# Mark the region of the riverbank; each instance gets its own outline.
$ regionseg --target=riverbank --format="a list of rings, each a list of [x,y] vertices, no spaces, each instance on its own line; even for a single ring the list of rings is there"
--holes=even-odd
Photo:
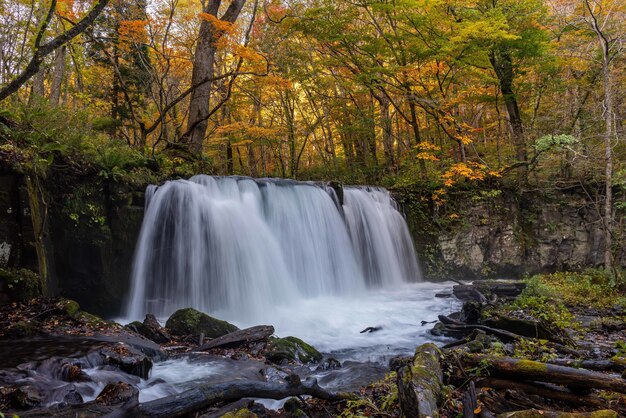
[[[116,410],[129,412],[148,404],[200,387],[215,388],[244,382],[255,382],[241,397],[270,392],[277,398],[296,393],[318,394],[304,402],[250,404],[231,397],[214,402],[202,402],[195,406],[185,401],[186,407],[199,411],[222,411],[245,408],[258,416],[394,416],[407,415],[411,396],[405,393],[419,393],[421,376],[413,366],[424,358],[407,356],[379,357],[379,362],[357,362],[309,351],[300,339],[275,340],[273,327],[254,327],[245,331],[223,330],[224,336],[211,339],[196,330],[179,331],[170,320],[164,329],[150,317],[125,327],[82,312],[74,301],[37,299],[23,304],[5,305],[0,311],[2,335],[0,411],[26,416],[67,416],[78,412],[100,415]],[[626,414],[626,399],[619,391],[626,382],[619,374],[626,369],[626,303],[620,279],[597,271],[583,273],[560,273],[529,278],[522,284],[478,282],[476,286],[451,285],[436,298],[445,301],[453,294],[464,299],[460,312],[433,312],[440,320],[430,333],[448,337],[429,336],[438,343],[437,362],[441,368],[441,389],[434,399],[440,417],[471,416],[486,417],[528,409],[585,413],[608,407],[618,414]],[[503,373],[502,368],[532,360],[542,373],[527,375],[527,369]],[[371,335],[374,339],[386,332],[374,326]],[[418,346],[418,353],[429,352],[427,344]],[[304,384],[288,383],[297,376]],[[588,368],[596,380],[589,380]],[[273,412],[265,407],[280,408]]]

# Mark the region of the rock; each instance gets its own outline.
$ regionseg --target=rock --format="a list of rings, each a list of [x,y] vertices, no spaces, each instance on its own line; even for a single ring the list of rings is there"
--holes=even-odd
[[[80,306],[76,301],[69,299],[61,299],[58,304],[59,308],[63,310],[67,315],[73,318],[80,310]]]
[[[172,335],[181,336],[198,335],[203,334],[207,338],[216,338],[238,330],[237,327],[225,321],[219,320],[192,308],[187,308],[178,310],[170,316],[166,323],[166,327]]]
[[[480,302],[472,301],[466,301],[463,305],[459,318],[459,322],[460,321],[467,324],[477,324],[482,317],[482,305]]]
[[[333,370],[341,368],[342,366],[340,362],[334,358],[330,357],[328,357],[314,370],[317,372],[325,371],[329,370]]]
[[[127,383],[120,382],[113,384],[108,384],[95,399],[97,403],[105,405],[115,405],[122,404],[133,399],[138,399],[139,392],[138,389]]]
[[[409,365],[400,368],[397,373],[398,395],[401,410],[406,417],[423,418],[429,417],[436,418],[440,416],[438,411],[437,404],[443,384],[443,376],[440,361],[441,354],[438,348],[434,344],[431,343],[418,346],[412,361]]]
[[[262,325],[235,331],[221,337],[215,338],[208,342],[197,348],[198,351],[201,351],[219,347],[234,348],[249,343],[267,340],[274,332],[274,326]]]
[[[442,336],[446,334],[446,328],[444,324],[440,322],[437,322],[430,331],[431,334],[435,336]]]
[[[284,405],[283,409],[289,418],[307,418],[308,416],[302,411],[301,406],[301,401],[294,397],[287,399]]]
[[[63,403],[67,405],[78,405],[83,403],[84,401],[83,397],[81,395],[77,390],[73,389],[66,394],[63,399]]]
[[[8,404],[13,408],[18,409],[29,409],[41,405],[45,398],[45,394],[41,393],[35,386],[22,386],[17,388],[9,388],[6,393],[2,393],[3,397]]]
[[[5,335],[12,337],[27,337],[39,334],[40,332],[39,328],[40,324],[33,320],[24,320],[15,323],[10,326],[7,331]]]
[[[168,332],[162,327],[160,325],[153,314],[147,314],[143,322],[135,321],[127,325],[126,327],[131,330],[158,344],[164,344],[170,342],[171,338]]]
[[[146,379],[149,377],[149,373],[152,367],[152,362],[149,357],[140,351],[130,346],[123,343],[119,343],[112,346],[108,346],[100,350],[99,353],[103,358],[105,364],[109,364],[117,367],[121,370],[129,374],[141,377],[141,378]]]
[[[318,352],[315,348],[298,338],[291,336],[283,338],[271,338],[266,349],[265,356],[268,360],[274,363],[279,364],[284,361],[305,363],[318,362],[323,358],[322,354]]]

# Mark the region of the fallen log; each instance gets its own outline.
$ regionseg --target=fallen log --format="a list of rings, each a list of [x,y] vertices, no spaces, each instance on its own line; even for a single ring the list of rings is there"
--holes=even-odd
[[[235,401],[244,398],[283,399],[287,397],[306,395],[329,401],[340,401],[354,398],[354,394],[343,392],[334,392],[325,390],[319,386],[316,379],[312,378],[302,381],[295,377],[286,383],[274,383],[250,381],[242,381],[211,385],[204,384],[178,394],[140,404],[128,413],[128,417],[178,417],[187,415],[207,408],[218,403]]]
[[[424,418],[429,417],[438,418],[439,414],[437,406],[437,402],[441,391],[443,377],[440,362],[441,353],[434,344],[430,343],[417,347],[415,354],[411,363],[398,369],[397,374],[398,396],[401,409],[405,417]]]
[[[618,418],[618,414],[614,411],[605,409],[592,412],[563,412],[532,409],[529,410],[510,412],[499,414],[498,413],[497,418]]]
[[[581,389],[602,389],[626,394],[626,381],[620,377],[613,376],[594,371],[579,369],[527,360],[504,357],[496,357],[481,355],[465,355],[462,360],[469,365],[474,366],[480,365],[485,366],[490,370],[492,376],[496,376],[508,378],[514,378],[555,383],[572,388]]]
[[[223,347],[232,348],[240,346],[247,343],[262,341],[267,339],[274,334],[274,326],[260,325],[232,332],[223,336],[215,338],[196,348],[196,351],[203,351],[214,348]]]
[[[27,411],[20,411],[19,416],[27,418],[88,418],[96,416],[111,418],[178,417],[192,415],[218,404],[232,402],[245,398],[262,398],[279,400],[288,397],[306,395],[329,401],[339,401],[356,398],[353,393],[327,391],[319,386],[316,379],[310,378],[301,383],[297,375],[290,375],[287,383],[274,383],[251,381],[237,381],[213,385],[203,384],[184,392],[141,404],[129,401],[122,405],[105,405],[94,401],[78,405],[64,406],[59,405]]]
[[[563,402],[574,405],[581,406],[606,407],[608,401],[595,395],[588,395],[572,392],[562,387],[532,382],[515,381],[506,379],[492,378],[490,377],[481,379],[476,382],[476,386],[484,388],[489,388],[505,390],[512,389],[520,391],[530,395],[537,395],[541,397]]]
[[[620,363],[612,360],[589,360],[567,359],[558,358],[549,360],[547,363],[576,368],[579,368],[597,371],[612,371],[620,373],[624,372],[626,369],[626,365]]]
[[[476,325],[466,324],[458,325],[450,324],[445,327],[446,330],[457,331],[470,333],[474,330],[482,330],[487,334],[496,336],[506,342],[515,341],[521,339],[523,337],[508,331],[493,328],[482,325]]]

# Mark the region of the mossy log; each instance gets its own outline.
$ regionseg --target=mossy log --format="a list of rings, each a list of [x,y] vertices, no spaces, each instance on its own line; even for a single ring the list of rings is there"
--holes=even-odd
[[[499,418],[618,418],[618,414],[614,411],[610,410],[600,410],[593,412],[567,412],[551,411],[531,409],[529,410],[510,412],[499,414],[496,416]]]
[[[607,401],[604,399],[594,395],[589,395],[573,392],[561,387],[554,385],[550,385],[533,382],[529,382],[515,381],[506,379],[490,378],[485,378],[477,381],[475,386],[507,390],[512,389],[517,390],[529,395],[537,395],[541,397],[563,402],[574,405],[581,406],[606,407]]]
[[[404,415],[408,417],[423,418],[429,417],[434,418],[439,417],[437,405],[441,390],[443,377],[440,362],[441,354],[438,348],[433,344],[428,343],[417,347],[415,354],[411,363],[400,368],[397,372],[398,395],[401,409]]]
[[[504,357],[497,357],[481,355],[468,355],[463,358],[463,362],[470,366],[486,366],[490,371],[492,376],[556,383],[567,387],[581,389],[602,389],[626,394],[626,379],[598,372],[544,363],[528,360]]]

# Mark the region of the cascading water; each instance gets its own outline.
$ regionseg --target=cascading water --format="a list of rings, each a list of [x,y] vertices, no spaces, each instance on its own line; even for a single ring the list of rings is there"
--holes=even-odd
[[[159,187],[150,186],[146,193],[146,210],[135,258],[130,299],[127,308],[127,317],[138,318],[149,312],[164,318],[178,308],[189,307],[211,313],[219,313],[225,319],[247,322],[273,307],[320,296],[353,296],[373,287],[387,287],[421,279],[412,242],[405,222],[388,192],[384,189],[351,187],[344,188],[344,204],[340,208],[334,190],[317,184],[283,180],[228,177],[212,177],[200,175],[187,180],[170,181]]]

